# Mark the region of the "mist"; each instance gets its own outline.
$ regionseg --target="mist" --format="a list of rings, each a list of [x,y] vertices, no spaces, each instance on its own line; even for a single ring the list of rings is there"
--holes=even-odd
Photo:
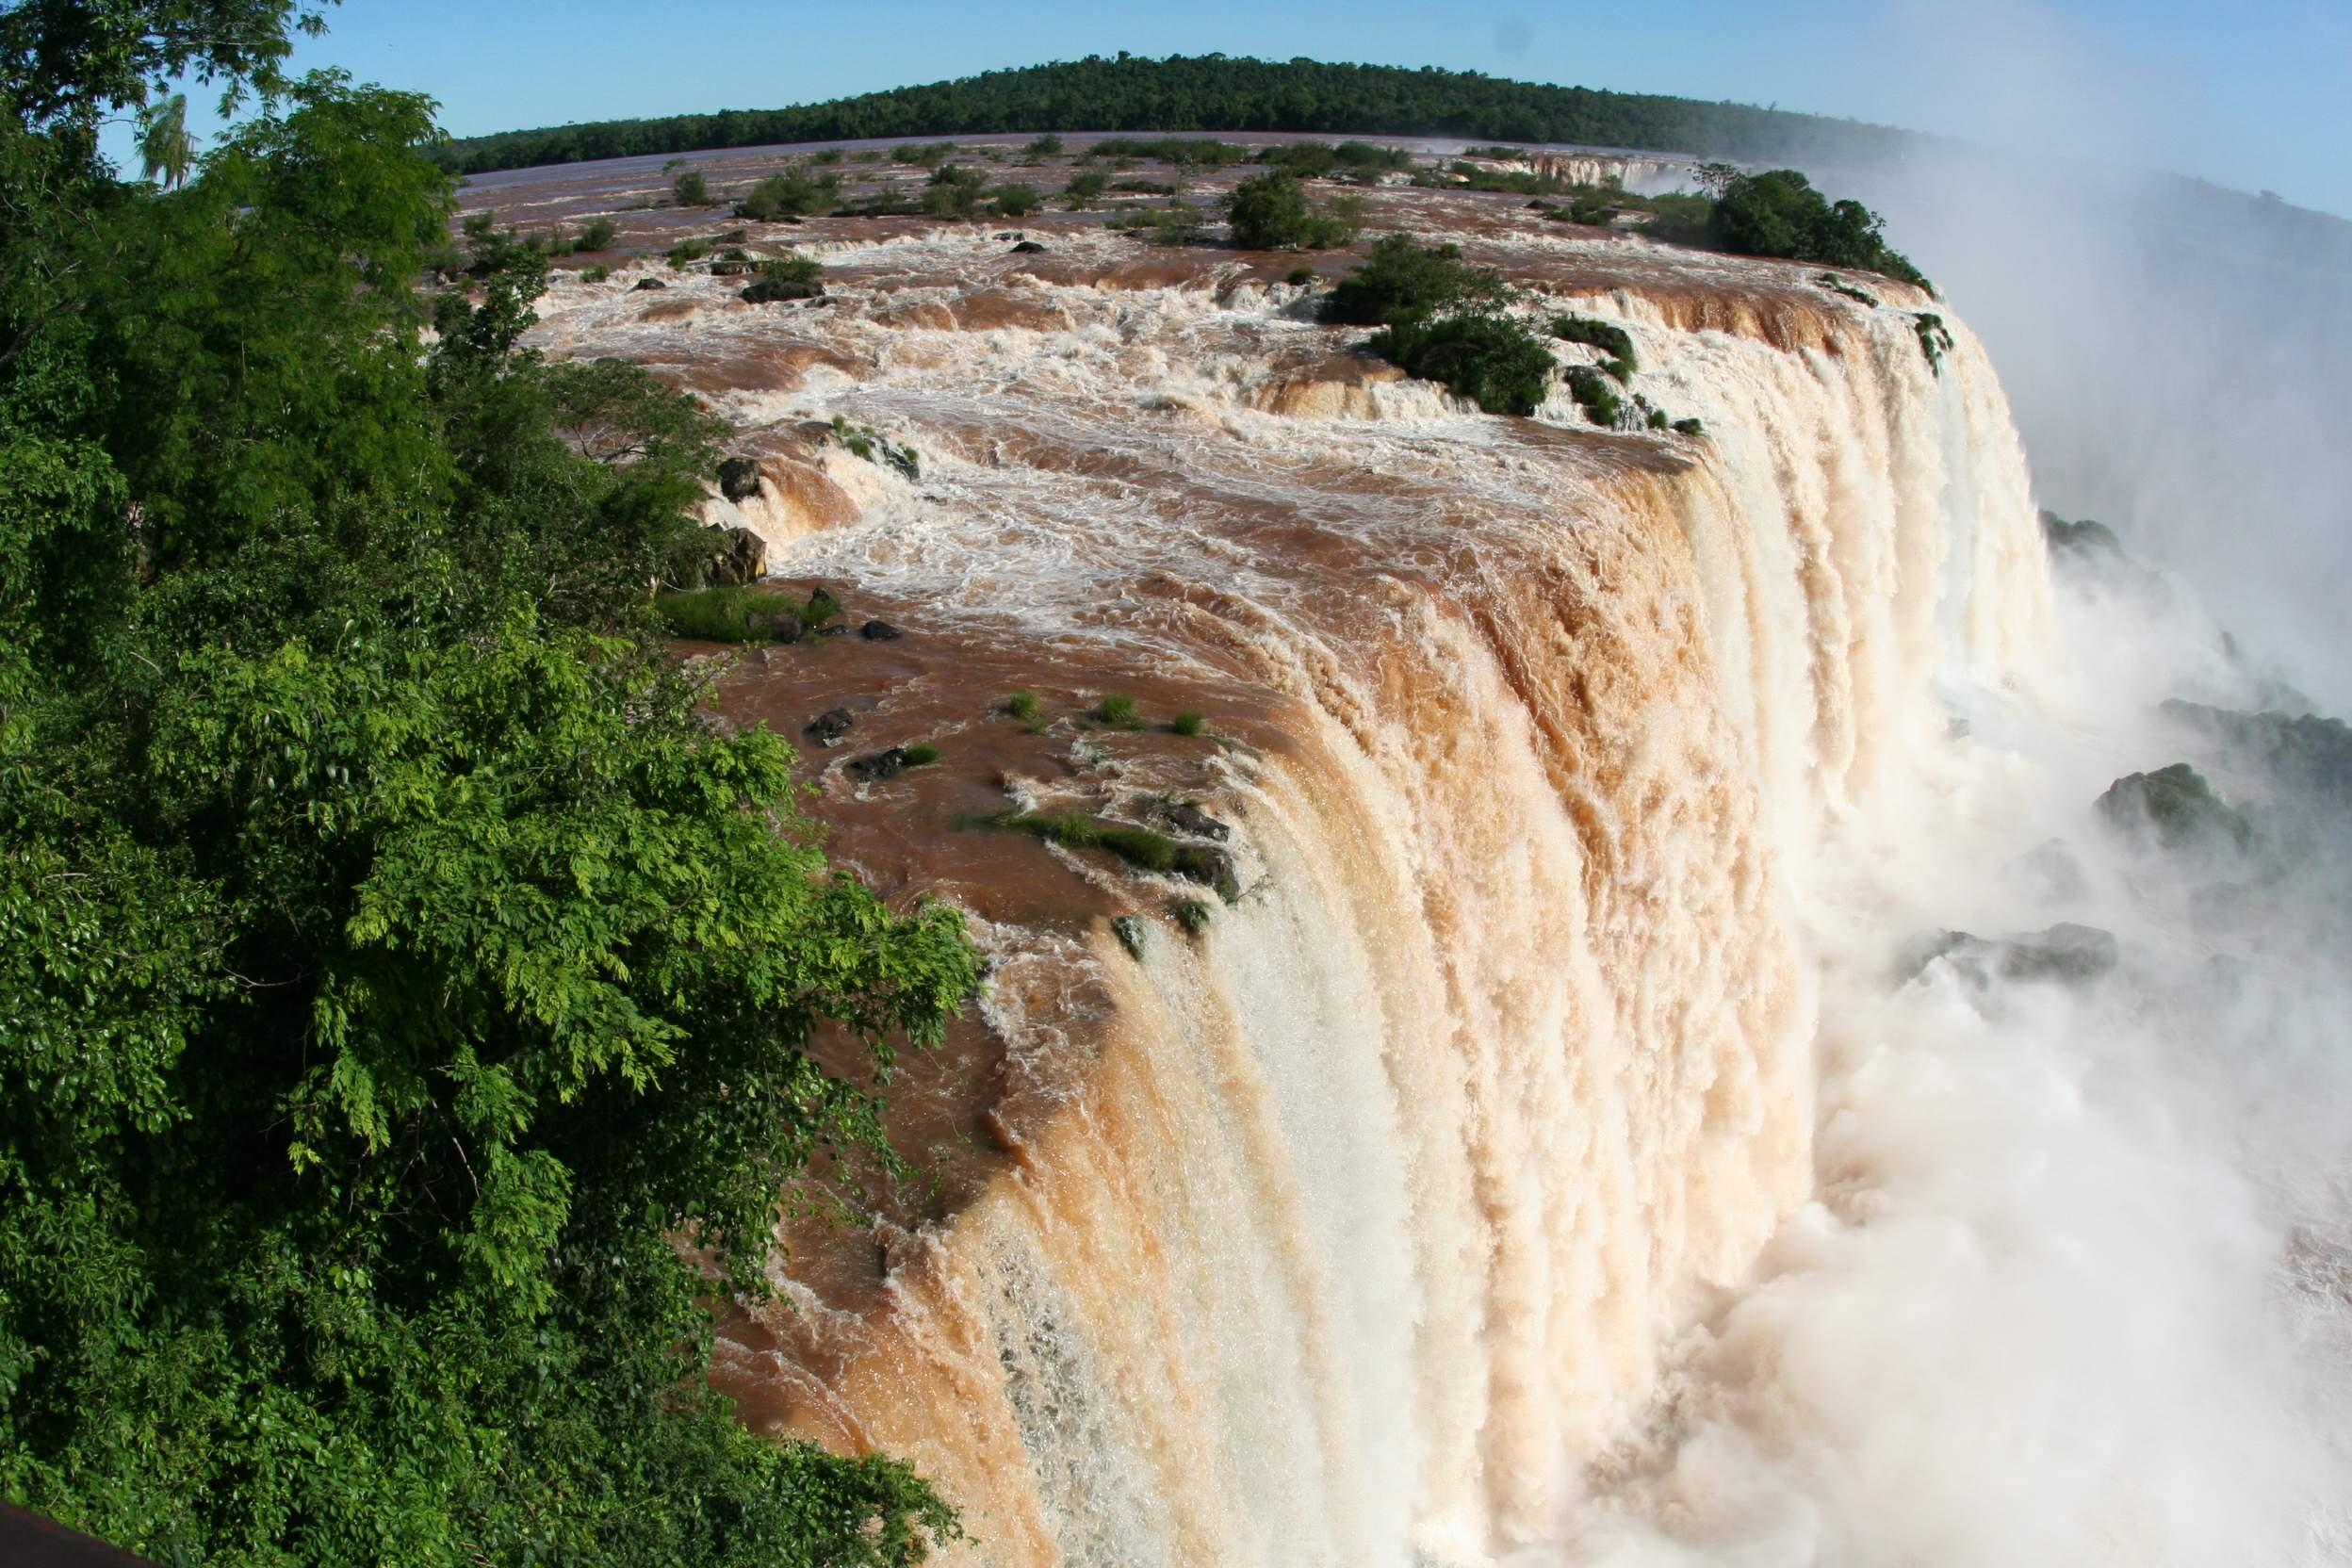
[[[2352,518],[2352,223],[2154,172],[2184,133],[2177,85],[2099,73],[2098,54],[2041,11],[2002,7],[1964,19],[1911,8],[1889,23],[1886,71],[1932,72],[1938,102],[1975,106],[1979,146],[1921,139],[1895,165],[1816,168],[1821,184],[1861,195],[1986,345],[2015,411],[2043,507],[2112,524],[2129,559],[2086,566],[2058,560],[2055,632],[2043,665],[2008,690],[1948,679],[1951,743],[1909,756],[1869,812],[1833,825],[1791,883],[1822,968],[1815,1197],[1769,1247],[1748,1286],[1707,1306],[1676,1349],[1647,1425],[1595,1463],[1559,1539],[1511,1561],[1618,1565],[2339,1563],[2352,1560],[2352,978],[2344,973],[2352,778],[2286,776],[2278,759],[2196,729],[2162,703],[2342,713],[2352,678],[2338,607]],[[2170,852],[2096,808],[2112,780],[2184,760],[2254,826],[2250,843]],[[2063,921],[2114,934],[2116,967],[2091,978],[2007,972],[2000,948]],[[1962,929],[1991,941],[1919,961],[1921,943]]]

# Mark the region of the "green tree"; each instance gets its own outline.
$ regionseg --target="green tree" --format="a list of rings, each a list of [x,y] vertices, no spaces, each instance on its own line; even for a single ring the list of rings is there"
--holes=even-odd
[[[160,180],[168,189],[183,186],[194,161],[194,139],[186,127],[187,95],[176,92],[149,106],[141,118],[139,144],[143,180]]]
[[[204,28],[291,25],[288,6],[126,2],[103,8],[31,4],[0,14],[11,88],[0,126],[0,1494],[172,1563],[560,1562],[901,1565],[953,1522],[905,1465],[755,1439],[703,1381],[713,1294],[760,1297],[776,1209],[818,1148],[889,1180],[882,1096],[898,1052],[932,1041],[978,979],[957,920],[940,907],[892,910],[827,865],[792,801],[791,751],[765,729],[721,733],[655,631],[644,589],[692,536],[714,422],[634,366],[546,364],[525,345],[546,256],[486,221],[467,226],[474,293],[417,294],[418,269],[445,248],[450,182],[421,155],[435,137],[425,102],[322,76],[279,79],[280,44]],[[97,159],[89,128],[168,65],[268,100],[174,194],[122,185]],[[820,1020],[863,1043],[862,1061],[828,1071],[807,1049]]]
[[[1352,243],[1361,228],[1362,206],[1351,199],[1327,204],[1311,204],[1298,176],[1280,168],[1242,181],[1224,202],[1235,244],[1245,249],[1325,248]]]

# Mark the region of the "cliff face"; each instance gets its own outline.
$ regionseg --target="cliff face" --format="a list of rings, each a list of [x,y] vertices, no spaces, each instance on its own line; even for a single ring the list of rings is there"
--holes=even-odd
[[[2001,683],[2036,654],[2049,609],[2042,544],[2001,390],[1965,326],[1937,371],[1921,352],[1909,301],[1870,308],[1816,286],[1810,269],[1680,253],[1627,237],[1577,237],[1492,202],[1406,190],[1380,194],[1374,221],[1449,237],[1559,308],[1623,323],[1640,352],[1633,388],[1705,435],[1596,432],[1563,397],[1527,421],[1480,417],[1348,351],[1355,335],[1312,325],[1285,258],[1154,249],[1087,227],[1041,229],[1042,255],[980,229],[818,222],[792,234],[828,267],[823,306],[752,307],[723,279],[560,284],[537,337],[554,352],[641,356],[712,399],[762,466],[762,491],[728,515],[766,536],[781,589],[827,591],[907,634],[774,648],[723,678],[723,711],[787,730],[842,707],[853,727],[806,759],[838,855],[893,895],[933,890],[970,908],[996,967],[984,1014],[897,1086],[893,1115],[919,1180],[858,1184],[871,1229],[789,1224],[788,1309],[728,1323],[715,1377],[757,1425],[906,1455],[963,1511],[969,1560],[995,1563],[1464,1563],[1548,1531],[1652,1396],[1665,1340],[1748,1268],[1812,1186],[1817,978],[1805,934],[1791,919],[1824,828],[1870,808],[1887,760],[1945,735],[1931,680]],[[1149,825],[1196,851],[1192,878],[965,822],[1013,808]],[[921,741],[942,748],[938,766],[862,780],[847,760]],[[920,455],[914,475],[856,451],[862,427]],[[1148,728],[1086,717],[1107,693],[1136,696]],[[1016,689],[1039,698],[1034,724],[1002,711]],[[1179,710],[1205,716],[1201,737],[1161,728]]]

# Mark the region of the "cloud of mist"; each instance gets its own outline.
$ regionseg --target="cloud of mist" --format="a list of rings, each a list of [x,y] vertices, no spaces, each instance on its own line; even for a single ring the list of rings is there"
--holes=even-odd
[[[1920,144],[1898,164],[1826,171],[1886,214],[1891,239],[1919,261],[1988,345],[2012,400],[2046,505],[2112,522],[2134,550],[2179,570],[2239,638],[2287,662],[2323,704],[2342,711],[2352,694],[2352,659],[2338,606],[2352,556],[2352,443],[2344,433],[2352,400],[2352,223],[2150,171],[2181,164],[2194,139],[2234,139],[2213,98],[2186,81],[2103,59],[2095,38],[2034,7],[2000,5],[1972,8],[1904,7],[1889,15],[1882,70],[1903,74],[1945,123],[1973,109],[1972,140],[2038,152],[2001,154],[1956,144]]]
[[[1646,1428],[1592,1469],[1588,1497],[1527,1565],[1788,1568],[2352,1563],[2352,790],[2316,799],[2157,710],[2169,696],[2248,710],[2287,701],[2278,675],[2341,715],[2352,680],[2340,599],[2352,552],[2352,226],[2132,168],[2174,160],[2212,107],[2185,85],[2109,62],[2084,28],[2027,6],[1894,11],[1880,69],[1906,73],[1947,122],[1968,106],[1984,140],[2042,150],[2006,154],[1931,143],[1890,167],[1817,167],[1823,185],[1863,196],[1985,341],[2014,405],[2044,505],[2112,523],[2133,556],[2159,568],[2062,579],[2058,638],[2027,691],[1965,694],[1969,735],[1910,765],[1867,819],[1846,823],[1797,902],[1824,970],[1817,1194],[1759,1263],[1755,1282],[1690,1331]],[[2184,760],[2255,814],[2263,837],[2246,856],[2169,857],[2105,824],[2092,805],[2112,779]],[[1903,977],[1905,946],[1943,929],[2027,934],[2064,920],[2115,933],[2122,962],[2087,987],[2005,978],[1956,955]]]

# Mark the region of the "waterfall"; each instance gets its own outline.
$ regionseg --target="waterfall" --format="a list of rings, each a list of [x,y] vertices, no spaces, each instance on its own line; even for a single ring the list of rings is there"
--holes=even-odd
[[[2039,1001],[2024,1023],[1968,999],[1940,968],[1889,1000],[1888,962],[1918,930],[2019,918],[1989,870],[2075,820],[2128,754],[2112,726],[2046,746],[2097,659],[2063,636],[2022,452],[1996,374],[1964,322],[1936,367],[1893,284],[1871,307],[1816,286],[1807,269],[1537,233],[1475,250],[1568,307],[1623,324],[1640,354],[1635,389],[1705,435],[1596,433],[1563,398],[1524,422],[1491,419],[1334,350],[1293,286],[1217,261],[1157,262],[1092,231],[1016,274],[973,237],[937,231],[825,248],[857,302],[776,324],[718,302],[560,299],[550,346],[678,360],[760,445],[769,495],[730,515],[770,535],[788,579],[834,582],[929,639],[872,687],[876,722],[941,740],[1016,805],[1142,820],[1182,796],[1231,825],[1241,896],[1190,939],[1160,914],[1189,887],[1023,842],[1019,862],[927,837],[922,811],[826,775],[825,808],[847,859],[895,889],[939,888],[971,906],[994,967],[984,1034],[922,1114],[987,1133],[952,1202],[849,1243],[804,1228],[779,1271],[791,1305],[723,1327],[715,1380],[761,1429],[907,1457],[962,1514],[945,1560],[1006,1566],[1623,1563],[2042,1560],[2209,1561],[2225,1534],[2157,1506],[2128,1462],[2065,1473],[2088,1501],[2063,1526],[1943,1498],[1903,1424],[2001,1419],[1898,1374],[1912,1353],[1969,1356],[1854,1318],[1838,1280],[1880,1277],[1888,1312],[1913,1311],[1888,1195],[1927,1191],[1939,1093],[1995,1128],[1939,1167],[2008,1192],[1996,1160],[2099,1185],[2062,1151],[2095,1146],[2156,1183],[2174,1168],[2111,1128],[2091,1138],[2060,1042],[2083,1020]],[[1203,758],[1078,729],[1050,754],[986,715],[1006,689],[1034,681],[1211,709],[1225,741]],[[2318,1485],[2302,1445],[2183,1442],[2165,1462],[2230,1476],[2294,1519]],[[2180,1196],[2230,1281],[2262,1273],[2234,1180],[2205,1167]],[[797,663],[730,677],[733,711],[789,724],[834,696]],[[842,416],[921,448],[920,481],[859,467],[813,421]],[[1850,1420],[1809,1307],[1870,1352],[1848,1370],[1907,1391]],[[2034,1324],[2061,1340],[2131,1298],[2084,1285]],[[1976,1495],[2004,1495],[2000,1446],[1969,1439]],[[2066,1379],[2014,1384],[1996,1356],[1982,1378],[2026,1407]],[[1903,1508],[1855,1492],[1871,1465],[1914,1486]],[[2218,1409],[2258,1383],[2216,1376],[2181,1386]],[[1393,193],[1422,233],[1450,220],[1425,192]],[[1952,1226],[2016,1231],[2024,1197]],[[2084,1361],[2127,1383],[2159,1356]],[[2095,1237],[2145,1237],[2136,1208]],[[2157,675],[2115,659],[2109,690]],[[1103,915],[1136,918],[1131,955]]]

